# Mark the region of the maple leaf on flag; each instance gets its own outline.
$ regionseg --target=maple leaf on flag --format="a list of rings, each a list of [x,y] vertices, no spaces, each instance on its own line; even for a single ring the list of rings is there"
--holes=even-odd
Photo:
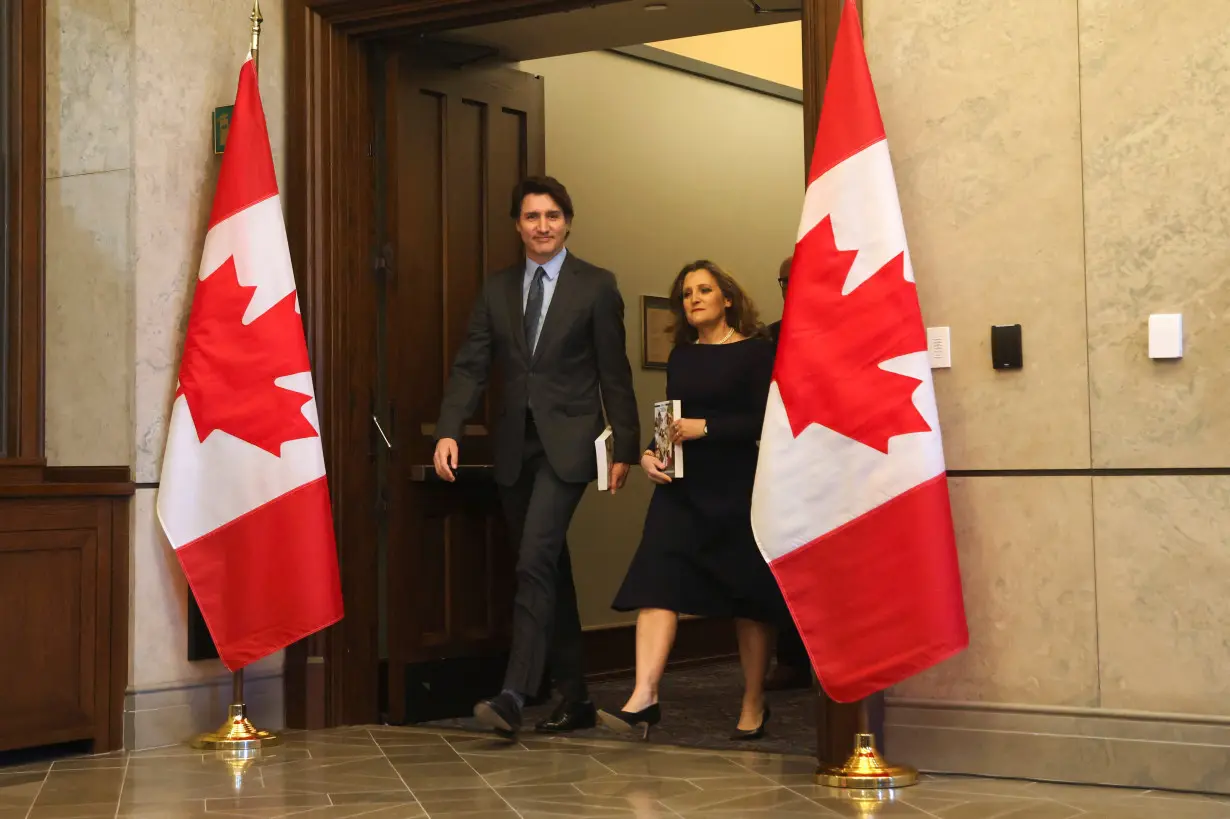
[[[202,443],[213,431],[223,431],[279,457],[282,443],[319,435],[301,411],[311,397],[276,385],[274,380],[310,370],[307,349],[293,291],[247,325],[242,320],[256,287],[239,284],[234,258],[230,257],[212,274],[198,283],[192,304],[176,396],[185,395],[198,438]]]
[[[911,398],[921,380],[880,368],[884,361],[927,349],[921,322],[908,318],[919,315],[915,286],[904,278],[904,253],[899,254],[846,295],[841,293],[858,250],[838,250],[831,221],[828,216],[798,242],[784,318],[775,375],[793,434],[796,438],[813,422],[887,454],[889,437],[931,430]]]

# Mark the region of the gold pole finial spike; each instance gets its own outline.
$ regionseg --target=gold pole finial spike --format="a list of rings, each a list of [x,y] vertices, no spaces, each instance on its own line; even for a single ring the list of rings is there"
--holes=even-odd
[[[254,0],[252,13],[250,17],[251,23],[251,37],[250,50],[255,67],[259,70],[259,43],[261,28],[263,22],[263,18],[260,11],[259,0]]]

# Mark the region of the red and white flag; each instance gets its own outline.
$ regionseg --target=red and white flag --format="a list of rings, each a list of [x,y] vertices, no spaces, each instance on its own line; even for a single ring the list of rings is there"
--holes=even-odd
[[[855,2],[845,4],[826,89],[786,299],[774,376],[762,434],[752,513],[755,536],[779,583],[824,690],[836,701],[856,701],[912,676],[967,647],[968,639],[939,424],[923,325],[885,133],[866,60]]]
[[[251,57],[243,65],[193,299],[163,462],[157,508],[160,523],[179,560],[225,666],[234,671],[340,620],[343,612],[332,515],[308,355],[266,125]]]

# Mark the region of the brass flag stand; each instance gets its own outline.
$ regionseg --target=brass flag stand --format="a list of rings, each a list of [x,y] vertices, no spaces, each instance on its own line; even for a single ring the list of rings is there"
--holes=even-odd
[[[819,785],[833,788],[850,789],[864,792],[885,791],[915,785],[919,778],[918,771],[910,767],[893,765],[885,762],[876,749],[874,735],[871,731],[868,700],[864,699],[859,704],[857,732],[855,736],[854,752],[842,766],[822,765],[816,773],[816,781]]]
[[[226,722],[215,731],[199,735],[190,744],[195,749],[217,751],[230,765],[235,777],[236,790],[241,789],[243,773],[262,749],[278,745],[282,740],[274,733],[257,729],[247,718],[244,696],[244,669],[233,671],[233,692]],[[251,22],[250,54],[258,74],[259,39],[263,19],[259,7],[259,0],[254,0]]]
[[[196,749],[235,752],[250,752],[277,745],[282,740],[275,734],[255,728],[246,716],[246,706],[244,702],[244,670],[240,669],[233,673],[233,693],[227,721],[215,731],[201,735],[193,740],[192,747]]]

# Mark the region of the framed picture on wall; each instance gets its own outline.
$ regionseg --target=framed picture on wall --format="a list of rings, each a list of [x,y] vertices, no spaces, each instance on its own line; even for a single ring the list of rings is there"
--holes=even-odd
[[[671,311],[669,298],[654,296],[642,296],[642,367],[646,369],[666,369],[669,356],[674,344],[674,317]]]

